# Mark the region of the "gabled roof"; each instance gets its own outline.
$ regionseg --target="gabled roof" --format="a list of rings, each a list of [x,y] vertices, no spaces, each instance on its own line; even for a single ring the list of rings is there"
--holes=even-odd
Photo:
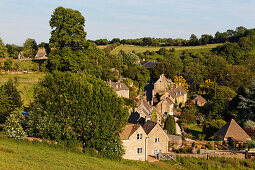
[[[130,123],[126,125],[123,130],[122,133],[119,134],[120,138],[123,140],[129,139],[130,136],[140,127],[141,127],[141,126],[137,124],[132,124]]]
[[[136,106],[136,111],[140,114],[142,113],[146,115],[146,117],[151,117],[153,112],[155,111],[157,113],[161,116],[163,115],[160,115],[158,110],[153,106],[149,104],[143,99],[141,99],[142,100],[139,100],[137,108]]]
[[[195,101],[199,102],[203,104],[203,103],[207,103],[206,99],[205,99],[200,95],[198,96],[195,98],[194,97],[194,101]]]
[[[179,87],[174,87],[169,90],[169,95],[174,99],[185,94],[187,94],[186,90],[181,86],[177,86]]]
[[[159,78],[154,84],[161,83],[165,83],[163,84],[167,85],[172,83],[172,80],[171,79],[167,79],[164,74],[161,74]]]
[[[157,124],[157,123],[149,120],[144,123],[143,128],[146,134],[148,135],[151,131]]]
[[[109,84],[113,87],[114,91],[128,90],[130,89],[123,83],[119,82],[112,82]]]
[[[244,141],[251,137],[240,127],[234,119],[233,119],[230,121],[214,134],[214,136],[221,138],[223,141],[226,138],[231,138],[237,141]]]

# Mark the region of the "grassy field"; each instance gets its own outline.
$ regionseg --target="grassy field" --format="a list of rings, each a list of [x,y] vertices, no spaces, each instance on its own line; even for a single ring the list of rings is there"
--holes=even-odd
[[[17,87],[20,92],[21,92],[21,96],[25,106],[26,106],[31,102],[33,101],[33,89],[35,85],[40,79],[41,78],[45,75],[45,73],[41,73],[39,72],[37,73],[31,73],[13,74],[3,74],[5,73],[0,74],[0,84],[2,84],[8,81],[9,78],[14,78],[15,76],[18,80],[18,87]]]
[[[158,50],[163,47],[155,47],[147,46],[145,47],[141,46],[125,45],[120,45],[111,51],[111,54],[114,55],[118,54],[121,50],[126,51],[124,52],[129,52],[136,51],[134,52],[139,53],[144,52],[148,50],[149,51],[158,51]],[[189,46],[185,47],[177,46],[169,46],[164,48],[168,49],[175,48],[176,51],[184,50],[188,50],[205,49],[210,49],[214,48],[220,44],[208,44],[210,45],[198,46]],[[101,47],[99,45],[99,48],[104,48],[103,46]]]
[[[191,134],[195,137],[198,138],[198,134],[202,134],[202,127],[196,124],[186,124],[185,126],[188,128],[184,130],[186,131],[184,132]]]
[[[132,161],[126,160],[116,161],[95,157],[90,156],[90,154],[86,154],[76,151],[66,151],[56,145],[51,145],[44,143],[39,143],[24,141],[13,140],[0,137],[0,169],[133,169],[197,169],[195,170],[204,169],[255,169],[255,162],[251,160],[246,160],[227,158],[210,158],[210,160],[194,158],[183,157],[177,157],[177,161],[167,161],[163,162],[161,161],[152,163],[146,162]]]

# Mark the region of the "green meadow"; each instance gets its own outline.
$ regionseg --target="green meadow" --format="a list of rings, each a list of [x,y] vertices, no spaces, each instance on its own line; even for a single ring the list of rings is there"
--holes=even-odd
[[[8,74],[4,73],[0,74],[0,84],[2,84],[8,81],[9,78],[13,78],[17,79],[18,83],[17,89],[21,92],[21,96],[25,106],[29,105],[33,100],[33,97],[34,87],[45,74],[46,73],[37,72],[33,72],[31,73],[24,73]]]
[[[111,54],[114,55],[118,54],[121,50],[122,50],[126,52],[130,52],[135,51],[137,53],[141,53],[147,51],[158,51],[158,50],[163,47],[142,46],[126,45],[120,45],[111,51]],[[188,46],[184,47],[180,46],[168,46],[164,48],[169,49],[175,48],[176,51],[190,50],[207,49],[211,49],[216,47],[220,44],[207,44],[209,45],[197,46]],[[106,47],[107,46],[99,46],[100,49],[102,49]]]

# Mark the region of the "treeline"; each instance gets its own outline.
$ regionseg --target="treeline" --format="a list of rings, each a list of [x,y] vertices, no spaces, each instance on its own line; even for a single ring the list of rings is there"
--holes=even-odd
[[[119,38],[114,38],[110,41],[106,39],[99,39],[94,41],[90,40],[88,40],[95,43],[98,45],[106,45],[110,44],[119,43],[124,45],[128,45],[149,46],[194,46],[210,44],[219,43],[232,42],[236,42],[238,41],[240,37],[244,36],[244,32],[248,29],[240,25],[240,27],[238,27],[234,30],[228,30],[225,32],[216,32],[214,36],[212,35],[204,34],[199,38],[194,34],[191,35],[189,40],[183,39],[162,38],[154,38],[148,37],[133,39],[124,39],[120,40]]]

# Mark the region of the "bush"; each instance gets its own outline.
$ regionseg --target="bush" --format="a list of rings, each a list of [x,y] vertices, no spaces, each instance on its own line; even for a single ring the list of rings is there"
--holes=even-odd
[[[186,147],[182,148],[176,149],[176,153],[184,153],[185,154],[194,152],[193,151],[193,147],[184,148]]]
[[[27,136],[20,123],[20,120],[17,115],[13,114],[11,114],[7,119],[3,126],[3,132],[6,136],[10,138],[21,139],[25,139]]]
[[[249,120],[244,123],[244,127],[247,128],[254,130],[255,130],[255,122],[250,120]]]
[[[214,148],[215,147],[210,144],[208,144],[207,143],[206,148],[208,148],[208,150],[213,150]]]
[[[201,150],[199,148],[197,151],[197,154],[200,154],[201,152]]]

